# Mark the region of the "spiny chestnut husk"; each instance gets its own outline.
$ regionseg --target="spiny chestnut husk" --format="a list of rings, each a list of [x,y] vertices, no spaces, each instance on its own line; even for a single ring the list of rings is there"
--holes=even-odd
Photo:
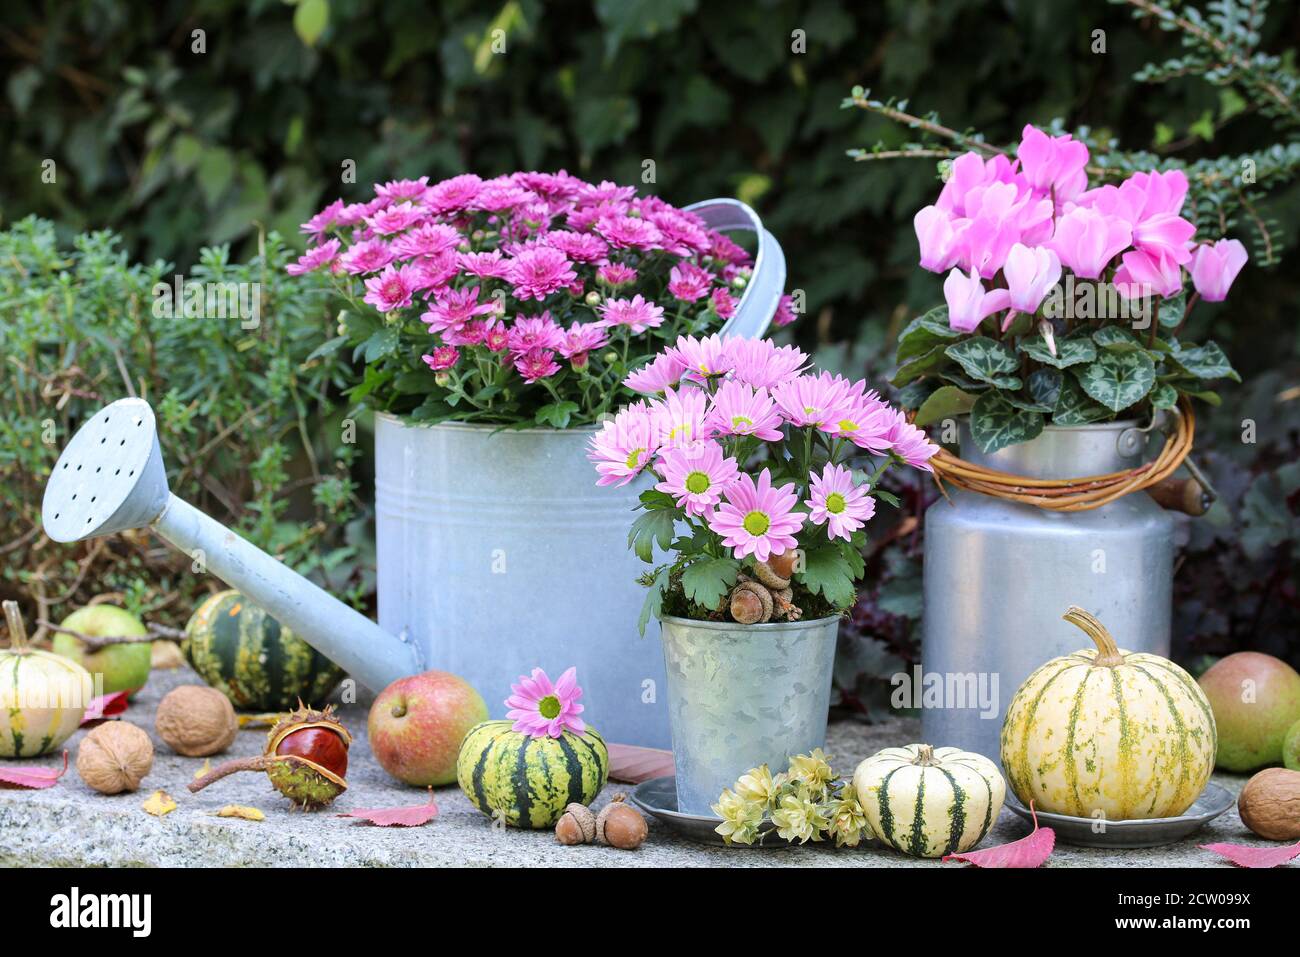
[[[197,792],[219,779],[241,771],[264,771],[274,787],[300,809],[311,810],[327,806],[347,788],[346,779],[348,749],[351,743],[351,735],[328,706],[321,712],[304,707],[300,702],[297,710],[284,716],[271,730],[263,754],[257,757],[226,762],[189,784],[190,792]]]

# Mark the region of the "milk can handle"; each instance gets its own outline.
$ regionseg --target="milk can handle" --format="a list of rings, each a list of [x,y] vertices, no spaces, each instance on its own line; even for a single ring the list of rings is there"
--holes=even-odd
[[[722,327],[721,334],[760,339],[767,331],[785,288],[786,264],[782,249],[775,237],[764,228],[758,215],[747,204],[735,199],[720,198],[700,202],[684,207],[701,217],[709,228],[723,232],[741,229],[755,232],[759,240],[751,277],[734,314]]]

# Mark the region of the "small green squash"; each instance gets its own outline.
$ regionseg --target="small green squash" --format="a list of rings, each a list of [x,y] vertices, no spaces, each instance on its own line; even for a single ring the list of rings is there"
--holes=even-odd
[[[28,647],[25,628],[15,602],[5,600],[3,608],[9,631],[10,649],[0,650],[0,758],[21,758],[41,756],[55,751],[78,729],[85,713],[85,707],[94,696],[94,682],[89,672],[75,661],[49,652]]]
[[[1005,797],[1005,781],[993,762],[978,754],[951,747],[934,748],[926,744],[914,744],[903,747],[887,748],[864,760],[855,771],[853,785],[872,831],[880,841],[910,856],[933,858],[966,851],[978,845],[996,821]]]
[[[200,605],[189,620],[182,650],[193,669],[210,685],[225,694],[236,708],[254,711],[285,711],[295,708],[299,701],[319,706],[344,675],[340,668],[235,590],[229,590],[212,595]]]
[[[609,762],[606,746],[600,735],[590,726],[581,734],[565,730],[560,737],[535,737],[513,730],[512,720],[491,720],[472,727],[462,743],[457,762],[458,784],[473,804],[488,817],[501,819],[509,826],[539,829],[554,826],[569,803],[591,804],[607,781]]]

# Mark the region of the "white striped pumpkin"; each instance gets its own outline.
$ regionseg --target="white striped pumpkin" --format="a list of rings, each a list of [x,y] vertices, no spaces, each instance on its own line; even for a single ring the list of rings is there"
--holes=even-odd
[[[1189,674],[1169,660],[1155,655],[1121,651],[1100,621],[1080,608],[1071,607],[1063,618],[1087,632],[1097,646],[1048,661],[1025,681],[1010,703],[1001,732],[1001,760],[1013,792],[1027,807],[1031,799],[1038,810],[1108,820],[1143,819],[1176,816],[1187,810],[1201,792],[1212,773],[1217,745],[1215,722],[1206,696]]]
[[[854,773],[853,785],[874,836],[891,847],[913,856],[932,858],[967,851],[978,844],[996,821],[1005,797],[1005,782],[993,762],[981,755],[950,747],[934,748],[926,744],[915,744],[885,749],[861,762]]]
[[[60,655],[30,648],[16,602],[5,601],[4,610],[8,625],[11,648],[0,651],[0,757],[9,758],[33,757],[47,754],[61,746],[79,727],[93,691],[93,678],[81,665]]]

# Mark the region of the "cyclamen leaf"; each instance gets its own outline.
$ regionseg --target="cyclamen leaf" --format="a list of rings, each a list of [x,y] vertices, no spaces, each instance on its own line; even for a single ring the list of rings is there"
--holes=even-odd
[[[703,558],[693,562],[685,568],[682,577],[682,584],[687,598],[711,610],[718,608],[724,597],[735,583],[740,564],[733,558]]]
[[[439,811],[434,798],[432,788],[429,788],[429,799],[427,804],[385,809],[364,809],[336,815],[343,818],[352,818],[382,827],[398,826],[405,827],[417,827],[426,824],[438,815]]]
[[[1190,375],[1200,379],[1228,378],[1237,382],[1241,381],[1239,374],[1235,371],[1227,357],[1215,342],[1211,341],[1201,346],[1189,348],[1178,348],[1171,353],[1171,358]]]
[[[1053,829],[1039,826],[1032,801],[1030,807],[1034,827],[1030,834],[1016,841],[989,848],[944,856],[943,861],[958,861],[971,864],[981,868],[1035,868],[1041,866],[1050,856],[1054,848],[1055,836]]]
[[[1129,352],[1138,350],[1143,348],[1130,331],[1119,326],[1106,326],[1094,332],[1092,337],[1095,344],[1102,349],[1113,352]]]
[[[1112,414],[1109,410],[1090,399],[1072,375],[1063,378],[1058,400],[1053,413],[1053,424],[1063,426],[1082,425],[1111,418]]]
[[[1198,846],[1202,849],[1209,850],[1226,858],[1237,866],[1252,868],[1271,868],[1281,866],[1300,856],[1300,842],[1295,844],[1280,846],[1252,846],[1228,843],[1217,843]]]
[[[1019,345],[1019,350],[1037,361],[1060,370],[1083,363],[1095,361],[1097,353],[1094,343],[1088,338],[1073,338],[1056,340],[1057,355],[1053,356],[1041,336],[1022,340]]]
[[[988,337],[976,336],[948,346],[945,351],[947,356],[960,364],[967,374],[980,381],[989,383],[998,388],[1017,389],[1021,387],[1019,379],[1009,374],[1017,370],[1018,364],[1014,354],[1008,346]]]
[[[960,338],[962,334],[959,330],[952,329],[948,322],[947,306],[940,306],[912,320],[899,335],[895,359],[900,365],[910,359],[928,352],[934,347]]]
[[[1037,370],[1030,374],[1026,382],[1027,389],[1035,401],[1047,407],[1047,412],[1055,409],[1060,396],[1064,374],[1058,369],[1047,368]]]
[[[1162,383],[1151,392],[1151,404],[1156,409],[1172,409],[1177,405],[1178,393],[1173,386],[1167,383]]]
[[[672,752],[666,750],[613,743],[606,743],[609,761],[608,776],[610,780],[625,783],[636,784],[659,777],[675,775],[675,766]]]
[[[1042,413],[1017,409],[999,392],[992,391],[980,396],[972,409],[970,421],[972,436],[980,449],[987,453],[1035,438],[1042,430],[1044,423]]]
[[[61,769],[37,767],[0,767],[0,789],[45,789],[51,787],[66,773],[68,764],[68,753],[66,749],[63,753],[63,765]]]
[[[900,366],[891,382],[895,387],[901,387],[906,385],[922,375],[946,364],[949,360],[943,345],[937,345],[925,353]]]
[[[976,397],[955,386],[947,385],[936,390],[922,403],[915,417],[914,424],[921,427],[953,417],[968,413],[973,405]]]
[[[1080,385],[1089,396],[1115,413],[1134,405],[1149,393],[1155,384],[1155,370],[1153,360],[1143,352],[1105,353],[1084,368],[1074,370]]]
[[[918,409],[933,392],[939,387],[939,383],[932,380],[920,379],[909,383],[898,391],[898,403],[902,408],[907,410]]]

